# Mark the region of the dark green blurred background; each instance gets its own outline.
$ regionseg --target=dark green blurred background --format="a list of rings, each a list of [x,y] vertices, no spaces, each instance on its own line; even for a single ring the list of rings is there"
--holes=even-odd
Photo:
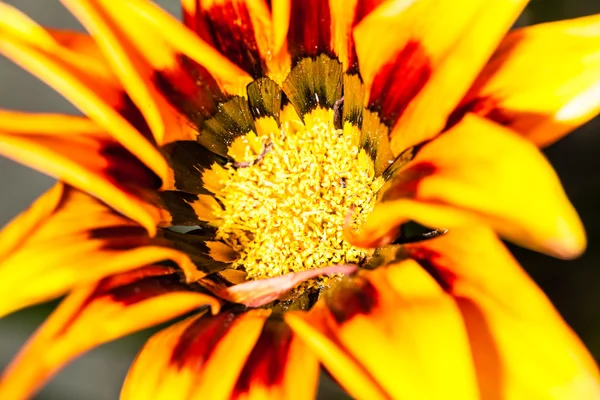
[[[567,321],[580,336],[598,360],[600,356],[600,320],[598,311],[600,303],[600,194],[600,119],[598,118],[544,151],[561,177],[567,192],[581,216],[586,227],[589,239],[589,248],[584,256],[574,261],[561,261],[513,247],[513,250],[524,266],[542,287]],[[120,386],[130,363],[144,341],[153,331],[146,331],[101,347],[74,362],[60,373],[36,398],[40,399],[83,400],[108,400],[118,398]],[[75,109],[51,89],[0,56],[0,108],[41,111],[76,113]],[[0,205],[0,227],[5,224],[52,184],[51,179],[0,157],[0,186],[2,190]],[[0,369],[5,366],[18,349],[52,309],[55,303],[29,309],[0,320]],[[523,25],[600,13],[600,0],[534,0],[516,24]],[[13,4],[44,25],[75,29],[83,29],[56,0],[8,0],[8,4]],[[174,14],[179,16],[178,0],[156,1]],[[338,397],[337,392],[328,385],[321,390],[320,397],[324,399]]]

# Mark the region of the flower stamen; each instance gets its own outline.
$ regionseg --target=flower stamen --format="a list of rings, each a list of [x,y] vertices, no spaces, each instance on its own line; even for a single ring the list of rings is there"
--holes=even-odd
[[[349,210],[354,210],[348,226],[355,230],[363,224],[374,205],[376,194],[382,184],[382,178],[375,178],[373,161],[359,145],[361,132],[349,123],[342,130],[334,127],[334,110],[318,108],[305,116],[303,122],[298,118],[280,121],[282,127],[258,134],[259,140],[270,145],[268,150],[266,145],[253,163],[238,169],[236,163],[227,164],[225,168],[227,178],[220,182],[223,188],[217,196],[223,207],[214,212],[221,221],[216,236],[232,247],[241,257],[231,266],[245,270],[250,279],[260,279],[337,264],[359,263],[369,255],[369,250],[356,248],[344,240],[345,219]],[[339,171],[345,171],[341,177]]]

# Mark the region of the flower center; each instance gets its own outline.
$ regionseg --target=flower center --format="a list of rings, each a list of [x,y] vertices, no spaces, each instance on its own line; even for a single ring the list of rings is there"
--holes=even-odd
[[[381,187],[383,180],[375,177],[373,161],[359,145],[361,131],[347,123],[342,130],[334,128],[334,111],[318,108],[300,119],[290,104],[282,110],[280,127],[272,118],[266,118],[258,125],[257,134],[251,133],[237,139],[231,147],[230,154],[236,161],[225,165],[219,174],[221,187],[216,195],[223,207],[213,211],[220,221],[216,236],[231,246],[240,256],[232,267],[246,270],[249,279],[259,279],[331,265],[362,262],[370,251],[354,247],[344,240],[344,225],[349,224],[351,229],[357,229],[364,221],[373,208],[377,192]]]

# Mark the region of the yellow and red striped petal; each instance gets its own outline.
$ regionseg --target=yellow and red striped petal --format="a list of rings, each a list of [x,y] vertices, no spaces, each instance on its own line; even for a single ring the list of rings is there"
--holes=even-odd
[[[150,235],[154,234],[160,215],[156,207],[148,203],[150,199],[149,191],[156,189],[159,184],[155,175],[95,123],[84,117],[50,114],[40,114],[6,111],[0,109],[0,154],[29,166],[54,177],[104,200],[108,204],[139,223],[147,229]],[[143,192],[147,192],[147,198],[143,198]]]
[[[154,265],[106,278],[96,284],[74,289],[59,306],[25,346],[5,371],[0,380],[0,398],[17,400],[31,397],[40,387],[68,362],[79,355],[99,345],[134,332],[168,320],[200,307],[209,305],[217,312],[220,303],[212,297],[192,291],[182,283],[175,269]]]
[[[177,69],[175,57],[167,50],[162,50],[160,46],[161,42],[151,30],[144,32],[146,39],[154,44],[154,54],[157,58],[147,61],[144,56],[128,38],[128,34],[95,2],[74,2],[66,1],[65,3],[93,35],[111,68],[118,77],[123,86],[144,117],[157,143],[163,144],[177,140],[187,140],[194,139],[197,133],[159,91],[155,84],[156,68]],[[159,59],[168,63],[167,66],[157,65]],[[177,71],[177,76],[182,73]]]
[[[290,399],[307,400],[315,398],[319,374],[319,363],[315,355],[301,339],[280,319],[276,317],[267,320],[260,335],[241,372],[230,398],[235,399],[261,400],[278,399]]]
[[[452,229],[446,236],[408,246],[413,257],[435,274],[451,294],[456,297],[468,331],[482,398],[526,399],[594,399],[600,397],[600,377],[596,364],[581,342],[560,317],[546,296],[524,272],[494,233],[486,228]]]
[[[165,260],[178,262],[189,278],[197,274],[197,269],[191,265],[188,256],[168,247],[168,243],[155,243],[142,227],[122,216],[91,196],[59,183],[44,195],[28,210],[19,216],[0,233],[0,316],[21,308],[60,296],[75,286],[96,281],[106,276]]]
[[[532,143],[513,132],[480,117],[470,114],[452,129],[424,146],[404,169],[396,174],[389,190],[383,194],[383,202],[378,204],[366,223],[352,239],[356,243],[362,245],[375,245],[394,240],[393,233],[399,224],[411,219],[432,228],[451,228],[460,226],[483,224],[491,226],[504,237],[521,245],[562,258],[573,258],[582,253],[586,244],[585,234],[581,222],[565,194],[558,178],[549,163]]]
[[[504,40],[459,107],[456,117],[465,112],[473,112],[511,128],[540,146],[549,145],[573,129],[589,120],[600,112],[600,14],[589,17],[537,25],[512,31]]]
[[[168,168],[164,159],[160,153],[144,134],[145,123],[140,124],[135,122],[137,109],[132,110],[120,84],[104,60],[98,58],[97,50],[90,53],[79,53],[83,40],[69,41],[63,35],[62,39],[57,40],[48,32],[14,8],[4,3],[0,3],[0,52],[41,79],[62,94],[78,108],[87,115],[156,173],[162,180],[166,177]],[[70,43],[77,45],[73,50],[64,46]]]
[[[463,97],[489,57],[527,2],[526,0],[507,0],[491,2],[476,0],[463,1],[458,8],[453,1],[416,1],[396,0],[383,3],[363,19],[353,30],[360,70],[367,87],[367,105],[379,113],[383,121],[394,128],[391,134],[392,151],[397,155],[410,146],[420,143],[437,135],[445,126],[447,118]]]
[[[353,33],[354,27],[360,23],[365,17],[385,0],[359,0],[343,1],[330,0],[329,5],[331,12],[331,23],[332,45],[333,51],[344,66],[344,70],[353,69],[357,69],[357,58]]]
[[[229,399],[237,379],[258,339],[270,311],[266,310],[237,311],[231,310],[222,310],[217,316],[203,315],[192,317],[163,330],[152,337],[138,355],[127,376],[121,395],[122,400],[203,399]]]
[[[445,398],[451,393],[453,398],[468,399],[479,398],[476,378],[472,363],[468,338],[459,309],[451,297],[439,286],[437,282],[414,261],[407,260],[395,265],[378,269],[357,277],[337,287],[309,312],[287,313],[285,318],[292,328],[317,354],[320,360],[339,383],[355,398],[387,398],[404,399]]]
[[[281,47],[275,48],[275,39],[271,11],[268,4],[263,0],[183,0],[184,24],[198,34],[202,40],[211,45],[235,64],[254,77],[268,76],[281,84],[290,69],[290,58],[287,51],[280,51]]]
[[[115,2],[108,0],[102,0],[98,2],[83,2],[68,0],[62,0],[82,21],[93,20],[94,16],[87,5],[97,5],[101,11],[126,37],[128,43],[136,49],[147,63],[157,71],[162,71],[180,68],[179,61],[182,56],[189,58],[205,68],[228,93],[241,95],[245,94],[245,86],[251,81],[251,77],[174,18],[152,2],[141,0],[130,0]]]

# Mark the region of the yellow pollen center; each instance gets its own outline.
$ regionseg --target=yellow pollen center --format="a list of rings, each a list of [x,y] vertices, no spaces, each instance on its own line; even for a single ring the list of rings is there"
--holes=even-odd
[[[362,225],[373,208],[376,195],[382,184],[382,179],[374,177],[373,160],[359,147],[360,131],[348,123],[343,129],[334,129],[332,110],[318,109],[305,116],[303,123],[299,118],[286,117],[290,112],[282,114],[280,127],[273,123],[274,129],[257,129],[258,137],[252,133],[243,139],[244,156],[235,158],[238,162],[225,165],[226,179],[221,180],[221,188],[216,196],[224,207],[214,211],[220,221],[216,236],[231,246],[240,256],[232,266],[245,270],[249,279],[259,279],[331,265],[360,262],[369,254],[367,250],[354,247],[344,240],[344,225],[351,212],[350,229],[356,229]],[[251,144],[253,139],[261,144]],[[234,143],[239,150],[241,143]]]

